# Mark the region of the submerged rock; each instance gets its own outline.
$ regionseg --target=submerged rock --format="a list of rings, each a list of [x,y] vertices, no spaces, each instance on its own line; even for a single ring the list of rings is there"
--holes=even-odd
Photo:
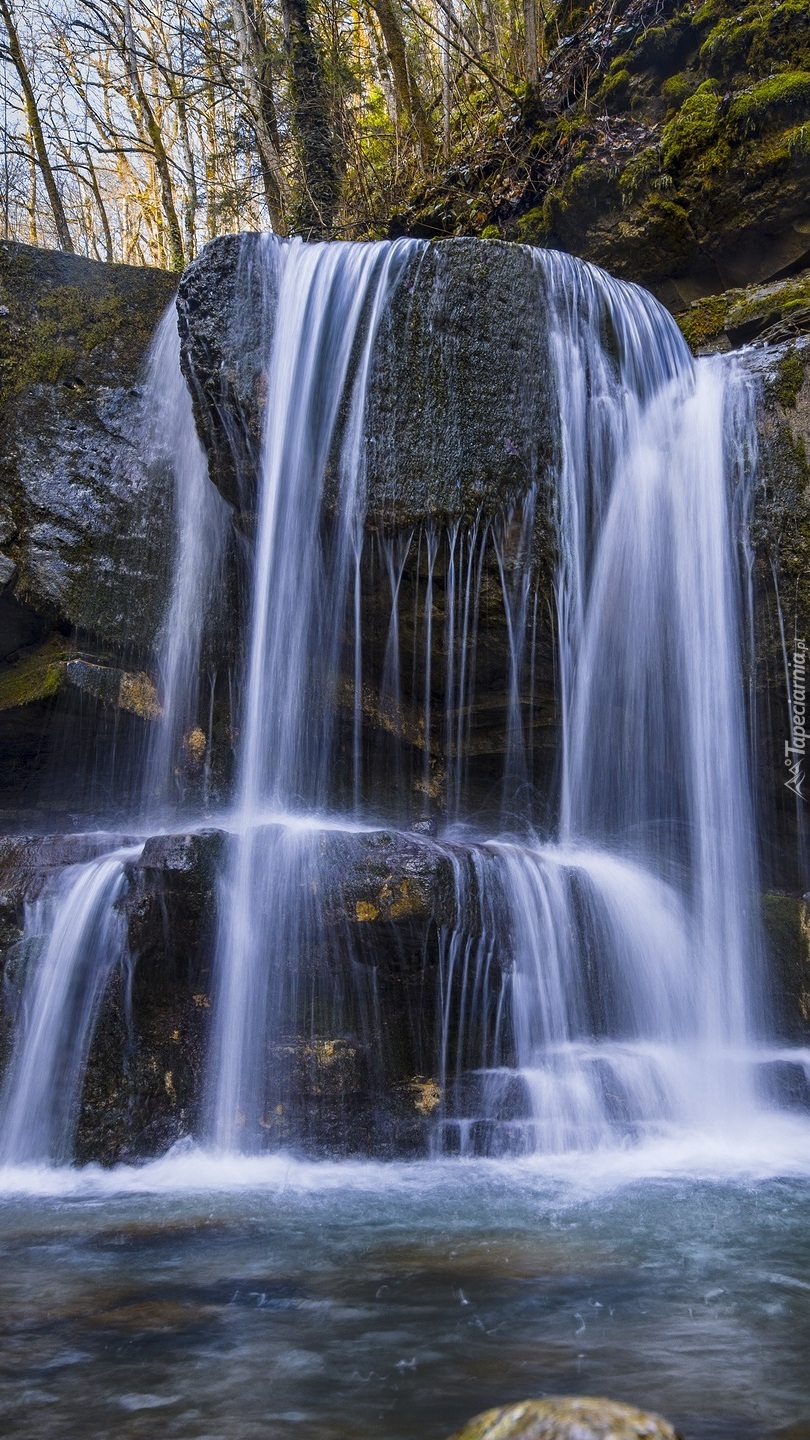
[[[532,1400],[484,1412],[472,1420],[453,1436],[450,1440],[680,1440],[679,1433],[661,1417],[625,1404],[600,1398],[580,1397],[560,1397],[546,1400]]]

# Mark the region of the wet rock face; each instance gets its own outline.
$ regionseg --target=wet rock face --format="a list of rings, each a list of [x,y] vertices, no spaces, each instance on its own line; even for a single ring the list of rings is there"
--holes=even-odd
[[[255,500],[255,475],[260,452],[264,397],[262,378],[268,352],[273,311],[273,270],[263,263],[263,250],[269,238],[249,234],[223,237],[211,243],[181,277],[177,298],[178,325],[181,337],[181,365],[192,395],[198,431],[208,452],[210,472],[225,498],[240,511],[249,511]]]
[[[492,514],[545,479],[555,450],[554,406],[547,332],[542,322],[546,304],[542,273],[530,250],[517,246],[460,239],[428,245],[409,262],[383,315],[377,340],[367,410],[367,487],[369,515],[379,522],[416,524],[430,517],[472,519],[477,513]]]
[[[759,837],[765,888],[801,895],[810,888],[810,756],[801,755],[799,794],[789,788],[785,746],[792,742],[788,697],[795,665],[796,646],[810,639],[810,351],[807,338],[775,346],[763,345],[745,352],[743,359],[758,387],[758,482],[755,490],[751,530],[754,547],[755,648],[754,695],[756,710],[756,779],[759,803]]]
[[[573,1397],[560,1397],[547,1400],[528,1401],[485,1412],[469,1422],[450,1440],[681,1440],[678,1431],[661,1417],[634,1407],[605,1399]]]
[[[90,771],[105,776],[91,804],[105,795],[124,802],[128,783],[121,767],[98,759],[142,745],[137,722],[118,727],[123,674],[141,674],[162,616],[168,585],[172,492],[169,477],[146,464],[141,382],[146,351],[161,314],[172,297],[177,279],[154,269],[100,263],[4,241],[0,246],[0,801],[10,824],[29,825],[31,808],[43,802],[53,812],[78,806],[88,796],[77,776],[84,755]],[[124,686],[127,714],[149,719],[128,682]]]
[[[553,638],[545,621],[550,609],[556,551],[550,481],[557,444],[557,415],[544,313],[544,277],[530,249],[495,242],[452,240],[421,247],[406,259],[380,320],[367,393],[364,464],[368,530],[362,561],[364,791],[402,821],[452,808],[455,759],[448,754],[448,734],[465,736],[464,794],[480,814],[499,806],[504,752],[508,744],[509,640],[501,561],[507,582],[529,558],[534,563],[532,604],[543,618],[520,678],[523,725],[537,745],[530,781],[545,794],[554,765],[556,710],[553,692]],[[266,236],[248,235],[213,241],[182,277],[178,298],[182,361],[213,480],[240,511],[243,529],[252,531],[275,301],[274,241]],[[448,675],[468,674],[467,658],[474,650],[476,692],[433,719],[426,736],[424,678],[429,670],[437,697]],[[383,684],[392,610],[390,568],[382,553],[388,544],[402,566],[399,587],[400,693],[393,704]],[[338,689],[344,745],[350,747],[355,702],[353,657],[346,651]],[[475,616],[475,633],[461,635],[466,605]],[[334,464],[326,476],[326,509],[333,502]],[[490,521],[494,525],[480,560],[471,540],[481,548]],[[432,633],[430,660],[425,653],[425,633]],[[425,606],[431,588],[430,626]]]
[[[3,367],[0,394],[0,529],[7,587],[34,614],[87,631],[105,643],[150,643],[159,619],[166,580],[165,537],[170,525],[155,523],[156,513],[168,520],[170,499],[164,478],[150,475],[144,463],[138,383],[146,347],[177,282],[161,271],[109,265],[5,241],[0,247],[0,361]]]
[[[368,511],[371,522],[399,525],[493,513],[546,477],[555,444],[547,337],[536,319],[543,306],[542,276],[528,249],[499,243],[453,240],[427,246],[407,261],[380,326],[368,395],[366,466]],[[260,248],[273,255],[265,238],[246,236],[213,241],[182,277],[178,299],[183,367],[193,391],[197,423],[209,454],[212,477],[229,501],[251,510],[264,401],[263,374],[271,341],[274,281],[272,267],[262,266]]]

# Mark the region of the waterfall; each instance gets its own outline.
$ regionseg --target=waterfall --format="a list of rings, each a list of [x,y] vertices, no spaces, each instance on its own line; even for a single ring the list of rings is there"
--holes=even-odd
[[[144,774],[144,802],[147,812],[184,794],[178,758],[184,756],[190,769],[202,770],[201,759],[210,745],[210,718],[200,715],[202,682],[201,663],[204,634],[213,606],[221,595],[229,510],[208,477],[207,459],[196,430],[189,391],[180,367],[180,346],[175,305],[172,301],[161,320],[149,353],[144,394],[146,441],[151,460],[170,475],[174,493],[175,539],[170,600],[158,643],[157,664],[161,719],[153,728]]]
[[[552,1153],[634,1142],[676,1126],[732,1131],[760,1106],[757,1043],[766,1021],[745,672],[753,628],[748,527],[755,457],[753,385],[733,358],[693,361],[673,321],[649,294],[566,256],[533,251],[538,333],[548,334],[559,421],[550,476],[529,465],[521,492],[504,495],[499,509],[387,521],[366,508],[367,416],[381,323],[404,280],[412,287],[425,251],[420,242],[306,244],[264,236],[250,251],[250,289],[263,314],[248,317],[265,340],[258,475],[240,474],[245,588],[232,650],[240,671],[228,717],[235,758],[234,788],[219,822],[229,835],[216,895],[218,900],[202,1140],[222,1152],[308,1141],[295,1093],[304,1052],[324,1030],[363,1052],[367,1084],[383,1089],[378,978],[347,908],[348,837],[405,847],[413,870],[423,862],[450,877],[448,905],[425,922],[436,945],[434,1052],[424,1057],[439,1098],[424,1126],[434,1152],[490,1155]],[[67,1157],[98,999],[124,948],[118,903],[133,852],[120,850],[63,874],[28,910],[26,934],[47,937],[29,972],[3,1098],[1,1151],[9,1161]],[[185,791],[181,758],[190,736],[210,751],[216,681],[205,674],[206,638],[222,594],[230,511],[209,481],[170,310],[155,340],[148,389],[153,457],[173,475],[177,532],[171,599],[158,654],[161,718],[143,776],[146,813],[201,824]],[[555,717],[541,716],[535,681],[547,606],[557,692],[556,769],[537,758]],[[554,522],[557,560],[546,596],[538,578],[538,535],[544,509]]]
[[[123,848],[97,859],[59,871],[45,893],[28,905],[25,922],[26,949],[42,954],[30,953],[20,1005],[20,1019],[0,1101],[0,1156],[5,1164],[70,1160],[83,1078],[97,1012],[112,970],[126,958],[124,918],[116,906],[125,886],[126,866],[140,855],[141,846]]]
[[[673,1123],[722,1127],[745,1122],[756,1102],[755,1038],[762,1028],[762,942],[756,900],[757,870],[743,678],[750,592],[742,572],[754,449],[750,384],[734,361],[692,361],[673,321],[648,295],[561,255],[542,255],[548,285],[561,420],[557,513],[560,558],[556,582],[562,717],[558,842],[484,845],[477,873],[489,930],[484,949],[497,950],[502,933],[511,935],[511,972],[498,1029],[480,1066],[475,1112],[443,1120],[443,1142],[452,1148],[526,1151],[579,1148]]]
[[[389,290],[414,247],[410,241],[373,245],[280,243],[264,237],[265,263],[276,271],[274,335],[268,363],[266,422],[260,466],[258,511],[237,786],[238,833],[224,882],[216,1004],[208,1084],[213,1138],[219,1146],[252,1145],[263,1102],[263,1067],[275,972],[285,956],[286,917],[302,890],[299,831],[281,826],[268,863],[262,836],[262,814],[322,809],[328,800],[333,762],[334,685],[363,517],[361,448],[365,395],[377,322]],[[328,540],[324,538],[322,510],[329,463],[337,496]],[[256,906],[266,894],[271,863],[269,931],[255,923]]]
[[[487,545],[499,577],[508,649],[502,806],[515,838],[467,837],[475,884],[445,844],[459,880],[455,928],[447,943],[440,1051],[444,1099],[438,1144],[493,1152],[589,1146],[665,1123],[725,1122],[751,1107],[751,1066],[739,1059],[754,1034],[760,949],[754,902],[756,870],[741,670],[744,625],[737,545],[744,537],[749,477],[729,466],[729,457],[746,455],[744,381],[728,362],[693,363],[674,323],[648,294],[565,257],[537,253],[546,288],[562,426],[556,490],[559,561],[556,584],[562,722],[558,832],[543,842],[534,837],[521,686],[533,650],[532,543],[536,490],[494,524],[382,538],[379,554],[391,604],[377,695],[390,729],[402,726],[400,610],[404,569],[415,545],[424,556],[424,673],[411,688],[422,698],[423,792],[429,793],[432,736],[444,739],[448,812],[461,821],[465,704],[476,668],[475,635]],[[296,967],[324,929],[317,897],[323,875],[318,834],[334,793],[334,684],[348,615],[359,631],[363,503],[363,415],[377,320],[411,246],[305,246],[267,241],[277,309],[270,357],[239,768],[237,833],[223,883],[216,1005],[209,1071],[211,1134],[218,1146],[254,1149],[284,1091],[271,1077],[285,1031],[295,1024]],[[337,493],[327,540],[322,517],[327,478]],[[355,695],[352,787],[358,796],[358,701]],[[436,579],[443,559],[443,625],[437,635]],[[361,647],[356,633],[353,668],[357,690]],[[470,932],[473,910],[485,917],[479,933]],[[444,686],[444,711],[434,704],[437,682]]]

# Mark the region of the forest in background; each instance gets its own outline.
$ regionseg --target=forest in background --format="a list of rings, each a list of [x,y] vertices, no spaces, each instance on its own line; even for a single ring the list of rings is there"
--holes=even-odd
[[[414,190],[440,175],[458,150],[474,156],[502,131],[538,80],[540,60],[554,34],[554,17],[535,0],[276,0],[24,0],[0,0],[0,59],[3,153],[0,174],[0,224],[4,237],[78,252],[99,259],[182,268],[210,238],[229,231],[270,226],[281,234],[354,237],[386,233],[389,218]]]

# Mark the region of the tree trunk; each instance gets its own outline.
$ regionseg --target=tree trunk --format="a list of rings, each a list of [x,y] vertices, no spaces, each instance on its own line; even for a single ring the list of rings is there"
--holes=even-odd
[[[129,83],[152,151],[168,238],[168,256],[171,269],[183,270],[185,259],[181,227],[175,207],[170,166],[159,125],[140,79],[129,0],[125,0],[124,17],[123,56]]]
[[[310,26],[306,0],[282,0],[285,43],[289,63],[294,120],[299,142],[304,184],[304,191],[297,209],[297,224],[304,234],[314,238],[326,238],[330,236],[339,197],[341,172],[336,135],[320,59]]]
[[[49,159],[33,87],[25,60],[20,45],[9,0],[0,0],[0,10],[8,37],[10,58],[19,78],[33,150],[43,179],[53,215],[59,246],[64,251],[74,254],[74,245],[61,198]]]
[[[536,86],[539,78],[538,63],[538,46],[536,0],[523,0],[524,8],[525,32],[525,60],[526,78],[528,86]]]
[[[242,70],[248,95],[250,115],[257,141],[267,207],[273,229],[277,234],[286,235],[286,209],[289,199],[289,187],[280,160],[278,132],[272,82],[273,78],[266,36],[262,32],[253,0],[233,0],[233,19],[239,47]]]
[[[435,142],[421,95],[409,67],[406,43],[397,7],[396,0],[369,0],[380,24],[393,79],[397,100],[402,112],[414,130],[423,166],[427,165],[435,152]]]

